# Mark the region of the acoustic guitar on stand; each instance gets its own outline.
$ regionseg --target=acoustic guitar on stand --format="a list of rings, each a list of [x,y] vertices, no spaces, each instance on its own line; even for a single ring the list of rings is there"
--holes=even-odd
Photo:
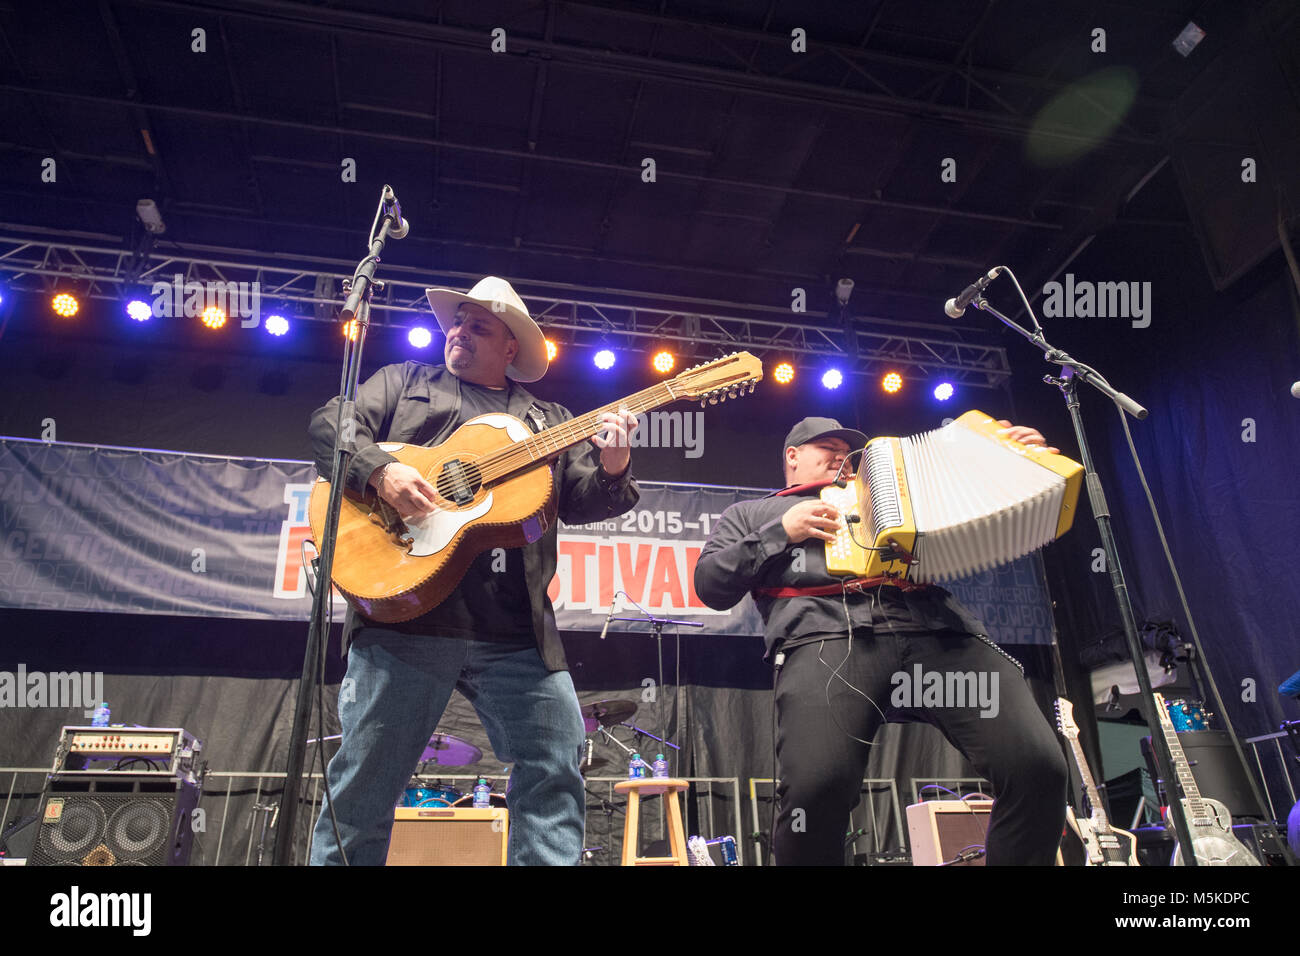
[[[1197,866],[1261,866],[1260,862],[1233,833],[1230,811],[1220,800],[1202,797],[1178,737],[1165,700],[1160,693],[1153,693],[1161,728],[1170,752],[1174,771],[1182,791],[1182,805]],[[1172,857],[1170,866],[1184,865],[1182,845],[1177,845]],[[1168,800],[1176,799],[1177,795],[1172,786],[1168,785]]]
[[[400,462],[416,468],[437,490],[435,512],[424,516],[403,516],[371,491],[362,499],[346,493],[341,508],[332,577],[335,586],[363,616],[386,624],[410,620],[437,606],[454,590],[475,558],[488,549],[520,547],[540,538],[556,519],[553,465],[566,450],[602,432],[601,413],[625,410],[638,414],[680,400],[699,400],[702,407],[752,390],[763,375],[760,359],[741,351],[686,370],[671,379],[537,433],[513,416],[497,413],[479,416],[459,426],[443,444],[432,447],[383,442],[377,445]],[[330,490],[329,481],[319,478],[312,489],[308,516],[315,541],[322,539]]]

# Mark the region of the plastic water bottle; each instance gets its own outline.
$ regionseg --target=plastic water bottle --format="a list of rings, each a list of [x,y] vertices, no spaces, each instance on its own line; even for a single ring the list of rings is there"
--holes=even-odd
[[[99,703],[93,713],[91,726],[96,727],[108,727],[110,719],[110,709],[108,703],[105,701]]]
[[[663,753],[657,755],[652,765],[653,771],[652,776],[656,778],[667,778],[669,775],[668,764]]]
[[[490,808],[490,789],[485,778],[479,778],[478,782],[473,790],[473,808]]]
[[[646,777],[646,765],[639,753],[633,753],[629,765],[629,770],[628,775],[629,779],[640,779]]]

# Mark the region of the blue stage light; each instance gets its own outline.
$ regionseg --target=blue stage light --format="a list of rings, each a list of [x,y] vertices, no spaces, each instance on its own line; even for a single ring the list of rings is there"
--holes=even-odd
[[[264,324],[267,332],[272,335],[277,337],[285,335],[289,329],[289,321],[283,316],[278,314],[273,314],[267,318]]]
[[[823,386],[828,389],[836,389],[842,384],[843,380],[842,373],[837,369],[830,369],[823,373],[821,380]]]
[[[595,354],[594,359],[595,366],[602,370],[609,370],[615,363],[616,359],[615,354],[612,350],[606,349],[602,349]]]
[[[149,320],[152,316],[152,307],[146,302],[139,299],[135,299],[128,303],[126,310],[129,317],[138,322],[143,322]]]
[[[933,394],[936,400],[941,401],[947,401],[953,396],[955,389],[951,383],[945,382],[935,387]]]
[[[429,329],[422,327],[414,327],[408,333],[408,340],[411,345],[416,348],[426,348],[432,343],[432,334]]]

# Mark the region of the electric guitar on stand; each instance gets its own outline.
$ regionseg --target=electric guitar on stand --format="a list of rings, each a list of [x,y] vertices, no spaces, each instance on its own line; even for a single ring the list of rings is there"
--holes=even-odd
[[[680,400],[699,400],[703,407],[752,390],[763,374],[760,359],[741,351],[695,367],[626,398],[537,433],[512,416],[498,413],[479,416],[458,427],[445,442],[432,448],[399,443],[377,443],[386,453],[418,470],[436,489],[437,510],[426,516],[403,516],[372,492],[360,499],[348,492],[341,507],[332,576],[335,587],[366,617],[385,623],[408,621],[442,603],[460,582],[473,560],[487,549],[520,547],[540,538],[556,519],[553,465],[566,450],[602,432],[601,413],[624,409],[637,414]],[[322,540],[330,490],[329,481],[319,478],[312,489],[308,515],[314,540]]]
[[[1164,736],[1169,748],[1175,774],[1183,792],[1182,803],[1197,865],[1206,866],[1261,866],[1260,860],[1233,834],[1230,811],[1221,801],[1202,797],[1182,748],[1162,694],[1154,692],[1153,696]],[[1171,861],[1172,866],[1183,865],[1182,846],[1177,846]],[[1169,799],[1174,799],[1177,795],[1170,789]]]
[[[1056,702],[1057,723],[1059,731],[1068,741],[1081,778],[1090,816],[1081,819],[1073,813],[1073,808],[1067,806],[1067,823],[1084,845],[1086,866],[1138,866],[1135,834],[1111,826],[1079,741],[1079,729],[1072,716],[1072,703],[1064,698],[1058,698]]]

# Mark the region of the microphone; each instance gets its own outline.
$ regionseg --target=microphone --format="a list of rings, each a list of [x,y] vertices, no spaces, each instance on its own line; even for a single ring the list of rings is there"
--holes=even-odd
[[[1002,272],[1003,267],[996,266],[970,286],[966,287],[957,297],[947,300],[944,307],[944,311],[949,317],[956,318],[961,317],[972,300],[984,291],[988,284]]]
[[[616,593],[612,602],[610,611],[605,620],[604,625],[600,634],[600,639],[604,640],[606,636],[610,622],[615,614],[617,613],[619,601],[618,600],[619,594]]]
[[[409,223],[402,218],[400,205],[391,187],[385,184],[381,200],[383,207],[383,215],[390,217],[393,223],[388,234],[389,238],[398,239],[404,238],[409,233]]]

